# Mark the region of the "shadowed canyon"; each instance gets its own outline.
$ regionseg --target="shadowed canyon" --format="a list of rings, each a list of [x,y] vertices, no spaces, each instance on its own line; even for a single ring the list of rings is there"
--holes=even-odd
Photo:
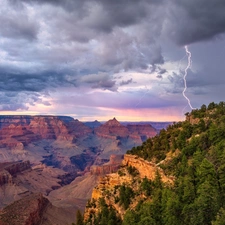
[[[27,217],[25,221],[39,221],[44,219],[41,224],[70,224],[75,221],[76,213],[78,209],[83,211],[88,199],[91,197],[93,189],[100,176],[117,171],[127,150],[139,145],[148,138],[157,135],[157,130],[149,123],[120,123],[114,118],[104,123],[98,121],[83,123],[70,117],[62,116],[0,116],[0,208],[3,208],[12,203],[17,204],[17,200],[23,199],[24,204],[29,204],[30,198],[35,202],[43,202],[45,210],[41,211],[35,208],[39,214],[32,219]],[[57,212],[61,219],[56,223],[51,215]],[[0,224],[8,224],[7,220],[1,219]],[[15,224],[23,224],[18,220],[15,219]],[[164,123],[160,125],[165,127],[169,123]],[[9,224],[14,224],[12,220]]]

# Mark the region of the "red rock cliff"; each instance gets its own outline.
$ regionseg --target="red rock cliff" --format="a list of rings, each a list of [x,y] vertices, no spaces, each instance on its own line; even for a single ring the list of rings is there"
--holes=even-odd
[[[53,139],[68,140],[72,141],[75,136],[83,135],[91,132],[91,129],[87,127],[79,121],[75,121],[72,117],[50,116],[0,116],[0,147],[4,147],[15,148],[19,147],[22,148],[33,141],[36,141],[42,139]]]
[[[97,166],[92,166],[90,169],[91,175],[104,175],[116,172],[120,168],[122,160],[123,160],[123,155],[112,155],[110,156],[110,160],[109,162],[104,164],[105,165]]]
[[[95,128],[95,133],[99,136],[104,136],[102,137],[109,136],[116,136],[125,137],[129,135],[129,132],[127,128],[119,123],[115,118],[111,120],[110,120],[104,124],[99,127]]]
[[[151,126],[150,124],[145,124],[147,125],[127,125],[127,127],[130,133],[135,135],[146,136],[146,138],[154,137],[157,133],[156,129]]]
[[[17,175],[17,174],[26,170],[31,169],[31,166],[29,161],[24,161],[24,162],[6,163],[1,163],[0,166],[0,186],[6,184],[12,184],[13,182],[12,177]]]
[[[50,204],[50,202],[40,194],[34,194],[32,195],[15,202],[8,206],[0,212],[0,225],[37,225],[41,224],[43,213],[48,205]]]

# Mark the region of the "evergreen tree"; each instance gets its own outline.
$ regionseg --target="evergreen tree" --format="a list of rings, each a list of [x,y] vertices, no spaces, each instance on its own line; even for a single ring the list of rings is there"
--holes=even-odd
[[[77,219],[76,225],[84,225],[83,221],[83,217],[79,209],[76,214],[76,221]]]

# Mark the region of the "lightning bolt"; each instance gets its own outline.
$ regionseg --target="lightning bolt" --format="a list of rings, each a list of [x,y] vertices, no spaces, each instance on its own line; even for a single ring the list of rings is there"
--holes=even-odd
[[[145,87],[146,91],[145,92],[141,98],[140,97],[139,101],[135,106],[135,108],[142,102],[143,98],[147,95],[150,90],[146,85]]]
[[[186,68],[185,69],[183,78],[184,82],[184,88],[182,93],[184,97],[187,101],[189,106],[191,109],[196,109],[192,107],[190,100],[186,95],[185,93],[187,89],[187,86],[186,77],[188,73],[188,69],[192,68],[191,67],[192,62],[191,57],[192,57],[191,53],[188,48],[188,46],[185,46],[186,55],[188,56],[188,63]]]

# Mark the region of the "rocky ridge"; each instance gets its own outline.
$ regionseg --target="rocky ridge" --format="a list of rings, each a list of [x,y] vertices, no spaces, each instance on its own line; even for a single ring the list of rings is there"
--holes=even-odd
[[[24,162],[6,163],[0,164],[0,186],[6,184],[12,184],[13,182],[13,177],[14,177],[19,173],[24,171],[27,170],[31,169],[31,166],[29,161],[24,161]]]
[[[7,207],[1,212],[0,213],[0,225],[9,225],[7,224],[14,225],[18,225],[22,224],[31,225],[37,225],[41,223],[43,213],[49,203],[49,201],[40,194],[35,194],[15,202],[11,205]]]
[[[127,166],[131,166],[137,169],[139,173],[140,178],[147,178],[150,180],[154,180],[156,176],[156,174],[158,171],[160,175],[163,182],[166,183],[173,183],[174,179],[174,177],[170,177],[166,176],[161,168],[156,164],[152,162],[147,161],[142,158],[132,155],[125,154],[124,157],[124,161],[123,159],[122,165]]]
[[[96,176],[102,175],[100,176],[116,172],[120,167],[123,159],[123,155],[111,155],[110,158],[109,162],[106,163],[102,165],[97,165],[91,166],[90,171],[91,175],[98,175]]]
[[[43,225],[68,225],[75,221],[75,212],[74,214],[70,211],[66,211],[62,209],[55,207],[49,202],[49,200],[39,193],[36,193],[14,202],[10,205],[3,209],[0,213],[0,225],[38,225],[42,224]]]
[[[65,117],[49,116],[0,116],[0,147],[17,148],[18,146],[22,149],[30,143],[36,141],[43,139],[50,139],[69,140],[73,140],[73,135],[69,134],[69,130],[67,124],[63,121],[65,121]],[[74,120],[71,117],[71,120],[67,119],[68,123],[70,123]]]
[[[75,176],[73,174],[67,173],[61,170],[56,168],[48,167],[46,165],[42,164],[31,167],[29,160],[23,162],[7,163],[1,163],[0,166],[0,208],[4,207],[16,200],[28,196],[33,193],[40,192],[45,195],[48,195],[51,191],[59,188],[70,183],[74,180]]]
[[[102,176],[99,178],[97,186],[93,189],[92,196],[90,202],[87,206],[84,216],[87,220],[88,217],[89,219],[91,214],[97,214],[99,210],[99,206],[98,205],[99,199],[104,198],[107,204],[114,208],[121,217],[123,217],[126,211],[117,200],[119,194],[118,191],[118,187],[125,185],[126,186],[132,187],[134,191],[139,191],[137,188],[139,183],[145,178],[150,180],[154,180],[158,174],[161,176],[162,182],[167,183],[165,184],[172,185],[174,182],[174,177],[170,176],[166,176],[161,168],[157,164],[149,162],[143,159],[136,156],[130,155],[125,154],[119,170],[116,172]],[[132,198],[131,209],[136,207],[138,203],[139,199]],[[133,175],[129,170],[130,167],[134,171]]]

